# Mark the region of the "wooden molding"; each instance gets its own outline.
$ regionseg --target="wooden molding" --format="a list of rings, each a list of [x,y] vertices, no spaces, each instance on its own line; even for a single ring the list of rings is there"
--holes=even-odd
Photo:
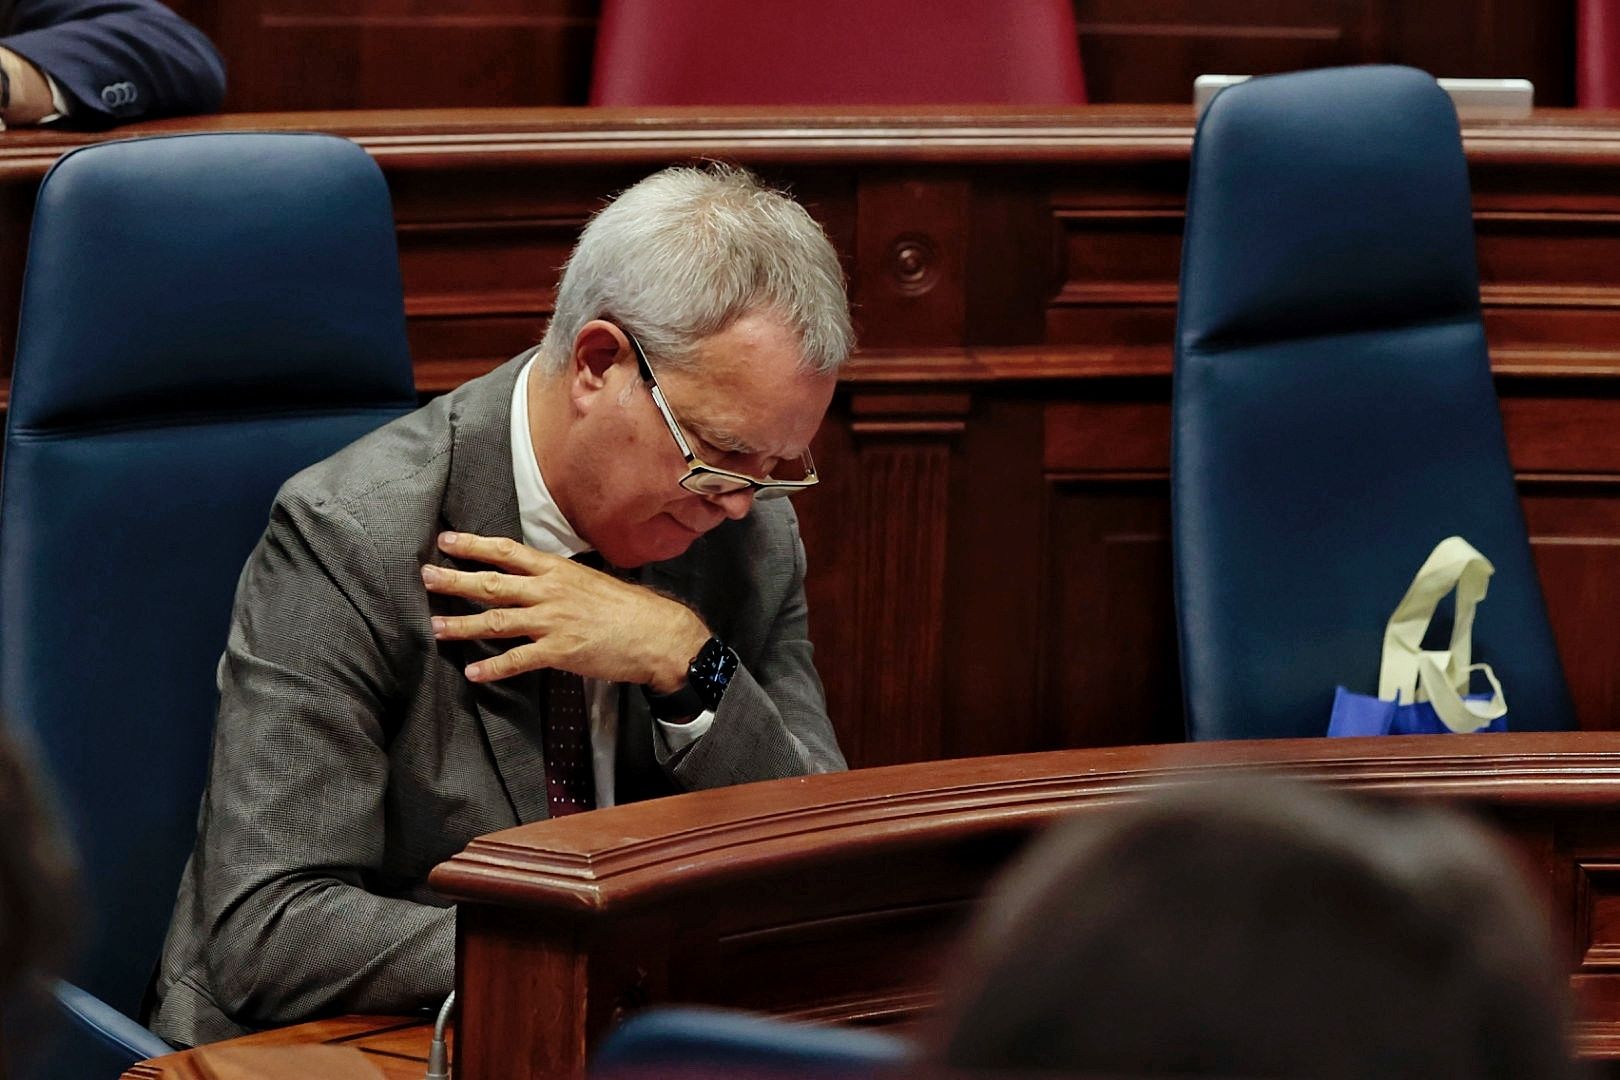
[[[1309,739],[1108,748],[900,765],[712,791],[524,826],[482,837],[432,873],[433,888],[457,900],[577,912],[633,906],[678,866],[682,882],[711,884],[774,858],[798,858],[854,840],[874,848],[904,844],[921,829],[956,835],[989,832],[1011,821],[1048,817],[1064,809],[1111,803],[1126,791],[1140,793],[1187,780],[1255,769],[1278,769],[1345,786],[1384,793],[1517,802],[1562,807],[1620,805],[1620,733],[1519,734],[1430,737],[1413,736],[1366,740]]]

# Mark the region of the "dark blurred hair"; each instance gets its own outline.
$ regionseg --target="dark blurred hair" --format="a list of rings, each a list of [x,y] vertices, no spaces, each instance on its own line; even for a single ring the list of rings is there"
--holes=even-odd
[[[939,1066],[1001,1073],[1030,1070],[1121,1076],[1540,1078],[1577,1076],[1566,1041],[1568,978],[1553,954],[1545,920],[1495,843],[1460,815],[1427,806],[1363,801],[1300,782],[1247,778],[1239,782],[1199,785],[1065,823],[1034,844],[999,883],[970,939],[931,1051]]]
[[[37,977],[51,973],[64,961],[71,931],[77,921],[78,906],[73,859],[39,783],[30,752],[0,722],[0,1003],[9,1009],[25,1003]]]

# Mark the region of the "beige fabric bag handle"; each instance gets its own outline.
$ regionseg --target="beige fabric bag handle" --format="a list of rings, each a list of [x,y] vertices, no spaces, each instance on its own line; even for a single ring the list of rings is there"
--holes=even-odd
[[[1500,684],[1488,665],[1471,663],[1472,630],[1476,607],[1484,598],[1494,569],[1490,562],[1463,538],[1454,535],[1440,542],[1424,562],[1386,626],[1378,697],[1405,704],[1429,701],[1448,730],[1460,733],[1478,731],[1508,711]],[[1451,641],[1446,650],[1422,650],[1422,643],[1441,598],[1456,590]],[[1472,672],[1482,672],[1494,691],[1490,701],[1464,701]]]

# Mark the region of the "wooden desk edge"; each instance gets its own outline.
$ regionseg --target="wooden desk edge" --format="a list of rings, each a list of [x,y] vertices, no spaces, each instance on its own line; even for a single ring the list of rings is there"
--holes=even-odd
[[[366,1040],[386,1036],[402,1039],[410,1051],[408,1057],[418,1074],[425,1069],[432,1032],[432,1023],[419,1016],[373,1015],[347,1015],[334,1018],[260,1032],[214,1045],[238,1047],[285,1047],[319,1045],[357,1046],[364,1051]],[[174,1053],[139,1063],[122,1074],[122,1080],[211,1080],[211,1074],[198,1064],[198,1055],[209,1048],[198,1048]]]
[[[667,869],[678,862],[682,888],[709,876],[739,872],[754,860],[796,857],[848,843],[910,843],[923,830],[988,830],[1029,815],[1046,816],[1183,781],[1249,770],[1281,769],[1352,787],[1385,792],[1552,804],[1620,804],[1620,735],[1609,731],[1364,739],[1298,739],[1102,748],[919,763],[787,779],[698,792],[552,821],[537,822],[481,837],[435,870],[430,881],[440,893],[461,901],[577,913],[645,902],[650,891],[670,886]]]

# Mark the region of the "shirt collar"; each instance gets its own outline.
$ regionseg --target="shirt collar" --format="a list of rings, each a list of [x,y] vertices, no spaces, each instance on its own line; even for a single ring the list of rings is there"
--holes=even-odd
[[[511,401],[511,435],[512,463],[523,543],[540,551],[568,558],[591,549],[591,545],[579,536],[561,512],[545,483],[533,447],[529,418],[527,390],[530,376],[538,356],[536,351],[524,365],[516,381]]]

